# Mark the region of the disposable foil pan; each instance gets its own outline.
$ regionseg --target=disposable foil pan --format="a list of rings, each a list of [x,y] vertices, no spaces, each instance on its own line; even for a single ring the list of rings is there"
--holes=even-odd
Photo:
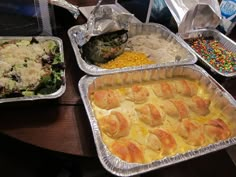
[[[0,99],[0,103],[20,102],[25,101],[34,101],[39,100],[54,99],[59,97],[64,93],[66,89],[66,85],[65,70],[62,71],[63,83],[59,89],[54,92],[50,94],[41,95],[27,96],[21,97],[3,98]],[[61,55],[61,59],[63,63],[64,60],[64,54],[63,47],[63,43],[61,39],[57,37],[47,36],[34,36],[34,37],[37,41],[52,40],[56,42],[58,44],[59,48],[59,52]],[[1,41],[20,40],[30,40],[33,38],[30,36],[3,36],[5,37],[0,37],[0,43]]]
[[[212,37],[216,40],[217,40],[228,50],[234,52],[236,52],[236,43],[232,40],[217,30],[213,29],[198,29],[200,30],[196,30],[185,33],[178,33],[178,37],[179,35],[184,40],[192,38],[205,37]],[[201,56],[193,49],[191,48],[192,50],[197,56],[202,64],[208,68],[210,68],[212,72],[220,75],[226,77],[235,77],[236,75],[236,70],[235,72],[225,73],[220,71],[215,68],[210,64]]]
[[[100,76],[90,76],[86,75],[79,80],[78,86],[91,126],[96,147],[99,158],[104,168],[113,174],[119,176],[131,176],[147,172],[188,160],[194,158],[219,150],[223,149],[236,144],[236,132],[233,132],[233,137],[228,139],[193,150],[190,150],[184,153],[180,153],[173,156],[166,157],[160,160],[157,160],[147,164],[129,163],[121,160],[111,154],[107,147],[103,142],[97,121],[89,98],[89,94],[95,89],[111,87],[117,87],[128,84],[133,83],[144,83],[147,81],[173,78],[178,76],[197,80],[212,94],[212,98],[216,99],[215,101],[220,104],[222,110],[227,107],[230,114],[234,118],[230,121],[235,122],[236,102],[232,96],[212,77],[203,69],[196,65],[186,65],[184,66],[171,66],[165,67],[146,70],[136,71],[132,71],[124,73],[119,73]]]
[[[138,70],[148,69],[161,67],[177,65],[194,64],[197,60],[197,59],[196,55],[192,52],[190,47],[180,38],[173,33],[168,29],[162,25],[158,24],[150,23],[145,24],[139,23],[131,23],[129,29],[128,36],[131,37],[137,35],[146,34],[160,33],[167,41],[176,43],[176,44],[180,45],[185,49],[187,53],[187,57],[178,61],[172,62],[168,62],[160,64],[145,65],[134,67],[130,67],[114,69],[104,69],[95,65],[91,64],[90,64],[83,59],[81,55],[80,49],[77,44],[76,41],[76,33],[80,28],[84,28],[84,26],[82,25],[78,25],[73,27],[68,30],[68,34],[74,51],[79,68],[89,75],[99,75],[110,74],[114,73],[131,71]]]
[[[102,8],[110,8],[116,12],[117,13],[129,13],[129,11],[128,11],[122,6],[118,3],[114,3],[116,4],[103,4],[99,6]],[[91,13],[95,7],[96,6],[81,6],[83,7],[79,7],[80,12],[88,19]],[[141,21],[139,20],[134,16],[131,21],[132,23],[136,23],[140,22],[141,24]]]

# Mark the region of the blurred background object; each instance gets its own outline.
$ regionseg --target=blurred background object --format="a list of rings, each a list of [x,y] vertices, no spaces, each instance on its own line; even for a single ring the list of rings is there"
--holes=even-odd
[[[0,3],[0,22],[1,20],[0,29],[0,36],[22,36],[43,35],[47,36],[53,35],[56,27],[55,15],[54,10],[56,6],[67,10],[73,15],[75,19],[80,15],[78,6],[74,5],[70,3],[65,0],[49,0],[51,1],[45,0],[1,0]]]
[[[177,25],[174,18],[173,17],[165,2],[165,0],[153,0],[153,5],[152,3],[150,18],[149,22],[152,22],[161,24],[165,26],[171,30],[172,32],[176,33],[178,29]]]
[[[222,32],[226,34],[227,35],[229,35],[232,31],[236,24],[236,0],[223,0],[220,4],[221,13],[222,17],[222,20],[220,24],[218,29]]]
[[[0,26],[0,35],[3,36],[20,36],[43,35],[51,35],[52,33],[53,20],[54,16],[52,8],[49,4],[48,6],[47,0],[10,0],[12,1],[6,0],[1,0],[0,5],[0,19],[1,23]]]

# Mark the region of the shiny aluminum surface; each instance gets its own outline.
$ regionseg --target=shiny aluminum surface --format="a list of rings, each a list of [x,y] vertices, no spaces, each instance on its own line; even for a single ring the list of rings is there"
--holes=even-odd
[[[178,32],[183,33],[196,29],[209,28],[215,28],[219,25],[222,18],[221,16],[221,12],[220,7],[218,1],[212,0],[199,0],[195,1],[187,0],[165,0],[166,4],[168,7],[178,26]]]
[[[48,99],[54,99],[59,97],[66,91],[65,69],[62,74],[62,76],[64,80],[64,84],[62,84],[60,88],[55,92],[50,94],[44,95],[39,95],[29,96],[10,98],[2,98],[0,99],[0,103],[18,102],[27,101],[43,100]],[[34,36],[35,39],[39,41],[50,40],[54,40],[59,46],[59,53],[60,51],[62,61],[64,61],[64,57],[63,44],[61,39],[57,37],[47,36]],[[18,40],[31,40],[32,38],[33,37],[15,36],[17,37],[7,36],[3,36],[5,37],[0,37],[0,43],[1,41]]]
[[[161,63],[163,64],[156,64],[141,66],[133,67],[129,67],[114,69],[104,69],[95,65],[89,63],[85,61],[82,57],[80,52],[80,48],[77,46],[76,37],[77,39],[76,33],[82,29],[84,30],[85,26],[83,25],[74,26],[68,30],[68,34],[74,51],[79,68],[89,75],[100,75],[116,73],[123,72],[138,70],[148,69],[162,67],[178,65],[194,64],[197,60],[197,59],[196,55],[192,52],[191,48],[180,38],[170,31],[170,30],[163,26],[159,24],[151,23],[146,24],[138,23],[131,23],[129,29],[129,34],[128,32],[129,37],[131,37],[135,35],[146,34],[151,34],[160,33],[164,38],[170,42],[174,42],[179,45],[180,45],[186,50],[187,54],[187,58],[181,59],[180,61]]]
[[[236,144],[236,138],[235,136],[231,138],[193,150],[188,151],[184,153],[180,153],[173,156],[166,157],[160,160],[157,160],[147,164],[129,163],[121,160],[115,156],[111,154],[107,147],[103,142],[97,121],[89,98],[91,93],[95,89],[103,88],[108,86],[111,87],[117,87],[131,83],[139,83],[156,80],[181,76],[186,78],[199,80],[199,81],[212,95],[216,102],[228,102],[222,107],[222,111],[226,107],[230,107],[235,114],[236,110],[236,102],[232,96],[216,81],[203,69],[196,65],[186,65],[184,66],[171,66],[153,69],[136,71],[132,71],[124,73],[119,73],[100,76],[89,76],[87,75],[81,78],[78,84],[78,86],[90,123],[98,155],[99,158],[104,168],[113,174],[119,176],[131,176],[147,172],[188,160],[206,154],[219,150],[223,149]],[[231,121],[236,121],[234,119]],[[234,131],[234,136],[236,133]]]
[[[192,38],[205,37],[212,37],[216,40],[217,40],[228,50],[234,52],[236,52],[236,42],[235,42],[217,30],[213,29],[198,29],[200,30],[196,30],[185,33],[178,33],[178,34],[183,40]],[[210,64],[201,56],[193,49],[192,50],[198,57],[201,63],[203,63],[206,67],[210,68],[213,72],[225,77],[235,77],[236,75],[236,70],[235,72],[225,73],[220,71],[215,68]]]

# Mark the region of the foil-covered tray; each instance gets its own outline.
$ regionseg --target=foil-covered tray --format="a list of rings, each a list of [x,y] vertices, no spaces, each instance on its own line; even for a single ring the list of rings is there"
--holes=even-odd
[[[203,37],[204,38],[212,38],[215,40],[219,41],[220,44],[224,46],[223,47],[229,51],[236,53],[236,43],[232,40],[217,30],[213,29],[197,29],[199,30],[195,30],[184,33],[178,33],[178,37],[179,36],[184,40],[192,39],[197,38]],[[234,77],[236,76],[235,63],[234,66],[234,71],[232,72],[224,72],[217,69],[211,64],[192,48],[192,50],[197,56],[202,64],[211,70],[212,72],[225,77]],[[234,62],[236,62],[235,60],[234,58]]]
[[[78,86],[90,123],[99,159],[106,170],[117,176],[131,176],[147,172],[178,163],[210,153],[219,150],[223,149],[236,144],[235,119],[236,103],[233,97],[212,77],[203,69],[196,65],[186,65],[184,66],[171,66],[159,68],[121,73],[110,74],[101,76],[90,76],[86,75],[80,79]],[[151,81],[157,81],[170,78],[181,77],[195,80],[201,84],[211,95],[211,97],[224,113],[225,115],[229,115],[229,119],[230,125],[234,127],[232,131],[232,136],[229,138],[195,148],[169,156],[167,156],[161,159],[146,163],[131,163],[124,161],[112,154],[104,143],[101,131],[93,107],[91,99],[91,93],[98,89],[109,88],[118,88],[136,83],[141,84]]]
[[[34,101],[39,100],[54,99],[59,97],[65,92],[66,88],[65,72],[64,59],[63,43],[61,39],[57,37],[47,36],[3,36],[5,37],[0,37],[0,43],[4,45],[9,43],[10,44],[14,41],[21,43],[22,42],[20,45],[28,45],[23,43],[26,42],[24,41],[29,41],[31,45],[33,43],[38,43],[46,41],[52,41],[56,44],[57,48],[55,54],[55,58],[56,56],[58,60],[58,63],[53,60],[56,63],[51,63],[51,61],[47,61],[50,63],[46,63],[52,66],[53,65],[59,69],[57,71],[61,73],[56,76],[57,75],[52,76],[56,79],[55,77],[60,77],[60,85],[57,86],[54,90],[50,92],[46,92],[38,94],[20,95],[17,93],[12,95],[8,97],[4,97],[0,98],[0,103],[20,102],[25,101]],[[30,55],[29,58],[26,58],[25,61],[26,62],[30,59]],[[5,62],[0,60],[0,61],[3,65],[4,63]],[[27,63],[23,66],[27,68]],[[36,47],[35,50],[41,50]],[[10,51],[14,54],[14,50]],[[16,54],[21,56],[21,53]],[[55,66],[56,64],[61,65],[59,66]],[[40,56],[43,57],[47,57],[45,56]]]
[[[117,3],[113,4],[104,4],[99,6],[102,8],[107,7],[112,9],[113,10],[117,13],[129,13],[126,9],[119,4]],[[81,6],[83,7],[79,7],[80,12],[88,19],[91,13],[95,7],[96,6]],[[132,23],[136,23],[140,22],[140,23],[142,22],[135,17],[133,17],[131,21]]]
[[[187,53],[187,54],[186,58],[172,62],[169,62],[158,64],[145,65],[133,67],[129,67],[113,69],[104,69],[93,64],[91,64],[85,61],[82,57],[80,49],[77,44],[76,41],[76,35],[78,31],[82,28],[86,27],[82,25],[78,25],[73,27],[68,30],[68,34],[74,51],[79,68],[89,75],[99,75],[110,74],[114,73],[131,71],[138,70],[149,69],[153,68],[169,66],[178,65],[193,64],[197,61],[197,57],[196,56],[191,50],[187,44],[180,38],[173,33],[168,29],[162,25],[158,24],[150,23],[145,24],[139,23],[131,23],[128,30],[128,36],[131,37],[138,35],[144,34],[146,35],[153,34],[158,33],[156,34],[161,34],[162,37],[168,41],[176,44],[181,46],[181,48],[185,49]]]

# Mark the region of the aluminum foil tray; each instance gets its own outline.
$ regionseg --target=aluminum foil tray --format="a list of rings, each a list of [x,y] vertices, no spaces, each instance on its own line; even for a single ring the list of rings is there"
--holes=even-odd
[[[146,70],[137,71],[133,71],[122,73],[111,74],[100,76],[90,76],[86,75],[80,79],[78,86],[91,126],[98,155],[99,158],[104,168],[113,174],[119,176],[131,176],[147,172],[188,160],[194,158],[219,150],[223,149],[236,144],[236,135],[235,128],[233,128],[231,137],[225,140],[220,141],[203,146],[200,148],[190,150],[186,152],[176,154],[172,156],[168,156],[158,160],[143,164],[137,163],[129,163],[118,158],[109,151],[108,148],[103,141],[101,133],[90,98],[91,93],[96,89],[107,88],[114,88],[123,87],[121,86],[136,83],[144,83],[148,81],[157,81],[163,79],[168,79],[176,77],[183,77],[199,81],[209,92],[214,101],[224,110],[224,113],[230,115],[230,124],[235,125],[236,102],[230,94],[202,68],[196,65],[186,65],[184,66],[171,66]]]
[[[62,83],[58,90],[50,94],[44,94],[29,96],[21,96],[5,98],[0,98],[0,103],[20,102],[25,101],[34,101],[39,100],[54,99],[60,97],[65,91],[66,90],[65,69],[62,69],[61,74],[62,79]],[[51,40],[55,41],[55,42],[59,47],[59,53],[61,57],[61,61],[64,62],[64,58],[63,43],[61,39],[57,37],[47,36],[7,36],[3,36],[5,37],[0,37],[0,43],[1,43],[14,40],[27,40],[31,41],[34,37],[37,41]],[[13,50],[12,52],[14,52]]]
[[[81,25],[75,26],[69,29],[68,32],[69,37],[74,51],[79,68],[89,75],[99,75],[110,74],[114,73],[131,71],[138,70],[148,69],[161,67],[177,65],[194,64],[197,60],[197,59],[196,55],[192,52],[190,47],[180,38],[170,31],[170,30],[163,26],[159,24],[150,23],[146,24],[138,23],[131,23],[129,29],[129,31],[128,36],[131,37],[137,35],[143,34],[147,34],[160,33],[167,41],[176,43],[186,49],[187,55],[188,56],[184,59],[179,60],[181,61],[172,62],[168,62],[160,64],[145,65],[141,66],[134,67],[130,67],[114,69],[104,69],[95,65],[91,64],[90,64],[83,59],[80,52],[80,48],[77,46],[76,39],[76,33],[80,28],[84,28],[86,26]]]
[[[178,33],[178,37],[179,36],[184,40],[192,38],[205,37],[213,37],[214,39],[219,41],[224,47],[230,51],[235,52],[236,52],[236,43],[223,34],[217,30],[213,29],[198,29],[200,30],[196,30],[185,33]],[[220,75],[226,77],[235,77],[236,75],[236,71],[234,72],[227,73],[219,71],[210,64],[201,56],[193,49],[191,48],[192,50],[197,56],[202,64],[208,68],[210,68],[212,72]]]
[[[117,13],[129,13],[126,9],[119,4],[117,3],[113,4],[104,4],[99,6],[103,8],[106,7],[108,7],[115,11]],[[88,19],[90,15],[90,14],[95,7],[96,6],[81,6],[83,7],[79,7],[80,12]],[[131,21],[133,23],[137,23],[142,21],[138,20],[136,17],[133,17]]]

